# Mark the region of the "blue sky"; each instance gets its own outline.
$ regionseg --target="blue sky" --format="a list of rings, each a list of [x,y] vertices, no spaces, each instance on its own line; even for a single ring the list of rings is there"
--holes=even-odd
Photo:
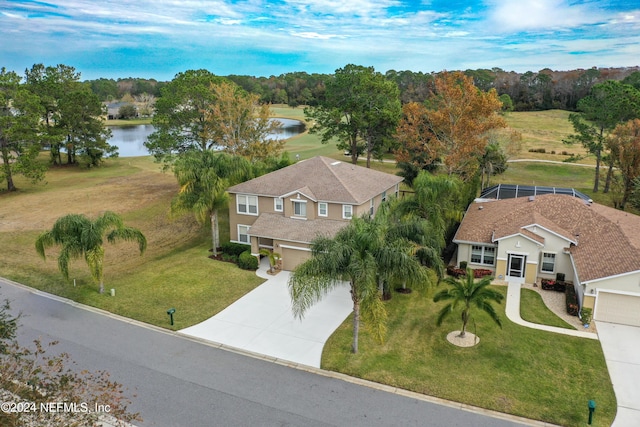
[[[508,71],[567,70],[577,68],[633,66],[640,65],[640,1],[574,0],[421,0],[413,1],[391,0],[209,0],[76,0],[42,1],[0,0],[0,65],[20,73],[35,63],[71,65],[82,74],[82,79],[140,77],[170,80],[176,73],[190,69],[205,68],[218,75],[239,74],[267,76],[296,71],[330,73],[349,63],[371,66],[382,72],[392,69],[430,72],[435,71],[500,67]]]

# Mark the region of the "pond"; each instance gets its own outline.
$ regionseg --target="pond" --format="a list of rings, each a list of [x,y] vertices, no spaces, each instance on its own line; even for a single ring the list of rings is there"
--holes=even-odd
[[[155,131],[153,125],[135,125],[133,126],[124,126],[110,127],[113,136],[108,140],[109,144],[117,146],[120,157],[126,157],[145,156],[149,155],[144,143],[149,135]],[[305,126],[303,122],[297,120],[280,118],[270,120],[277,120],[283,124],[282,128],[267,136],[272,139],[287,139],[297,135],[305,131]]]

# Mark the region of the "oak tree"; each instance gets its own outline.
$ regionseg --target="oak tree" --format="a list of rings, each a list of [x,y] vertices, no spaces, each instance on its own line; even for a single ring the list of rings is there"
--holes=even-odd
[[[634,181],[640,177],[640,119],[635,119],[619,125],[613,130],[611,135],[606,142],[611,154],[613,161],[622,177],[623,187],[623,196],[620,205],[620,209],[624,209],[634,189]]]
[[[460,72],[444,72],[435,79],[435,90],[424,106],[414,105],[404,107],[404,116],[399,125],[397,135],[401,145],[400,159],[413,159],[414,152],[423,157],[415,159],[418,163],[429,164],[439,160],[449,175],[458,175],[466,180],[471,179],[478,170],[480,157],[484,154],[489,138],[489,131],[506,127],[506,123],[499,113],[503,105],[494,89],[487,92],[480,91],[473,83],[473,79]]]
[[[14,72],[6,71],[3,67],[0,71],[0,182],[6,181],[8,191],[13,191],[17,189],[13,179],[15,174],[20,174],[36,182],[44,178],[45,167],[36,160],[41,146],[40,118],[43,112],[39,98],[24,88],[21,84],[21,78]]]
[[[325,96],[318,106],[305,109],[307,119],[315,122],[309,132],[319,134],[323,143],[327,143],[335,138],[339,149],[349,151],[352,163],[356,165],[359,154],[366,153],[368,168],[372,157],[381,155],[386,143],[390,140],[401,114],[398,85],[371,67],[348,64],[343,68],[336,70],[334,77],[326,82]]]

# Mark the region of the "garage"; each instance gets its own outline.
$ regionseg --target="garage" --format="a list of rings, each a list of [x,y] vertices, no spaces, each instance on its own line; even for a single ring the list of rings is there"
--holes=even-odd
[[[607,291],[599,291],[596,300],[596,305],[594,313],[594,317],[596,321],[622,324],[640,327],[640,294],[624,293],[619,293]]]
[[[309,249],[305,247],[294,246],[288,245],[280,245],[281,251],[283,270],[292,271],[299,264],[303,262],[308,259],[312,255]]]

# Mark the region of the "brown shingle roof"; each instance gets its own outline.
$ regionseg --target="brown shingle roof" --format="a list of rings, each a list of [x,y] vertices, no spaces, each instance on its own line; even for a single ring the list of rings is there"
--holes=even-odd
[[[553,194],[534,197],[533,202],[525,198],[508,199],[497,201],[471,204],[453,240],[464,242],[493,243],[493,239],[521,232],[525,226],[537,224],[566,238],[571,241],[577,241],[577,246],[571,245],[571,251],[579,278],[583,282],[625,273],[640,270],[640,217],[594,203],[590,205],[577,198]]]
[[[360,205],[370,199],[402,181],[401,177],[381,172],[320,156],[301,161],[285,168],[234,186],[227,190],[232,193],[245,193],[273,197],[277,197],[298,190],[306,192],[310,191],[317,200]]]
[[[262,213],[256,220],[250,229],[249,234],[253,236],[297,242],[309,243],[317,236],[332,237],[342,228],[350,223],[346,221],[332,220],[325,219],[307,220],[296,219],[285,217],[279,214],[269,213]]]

